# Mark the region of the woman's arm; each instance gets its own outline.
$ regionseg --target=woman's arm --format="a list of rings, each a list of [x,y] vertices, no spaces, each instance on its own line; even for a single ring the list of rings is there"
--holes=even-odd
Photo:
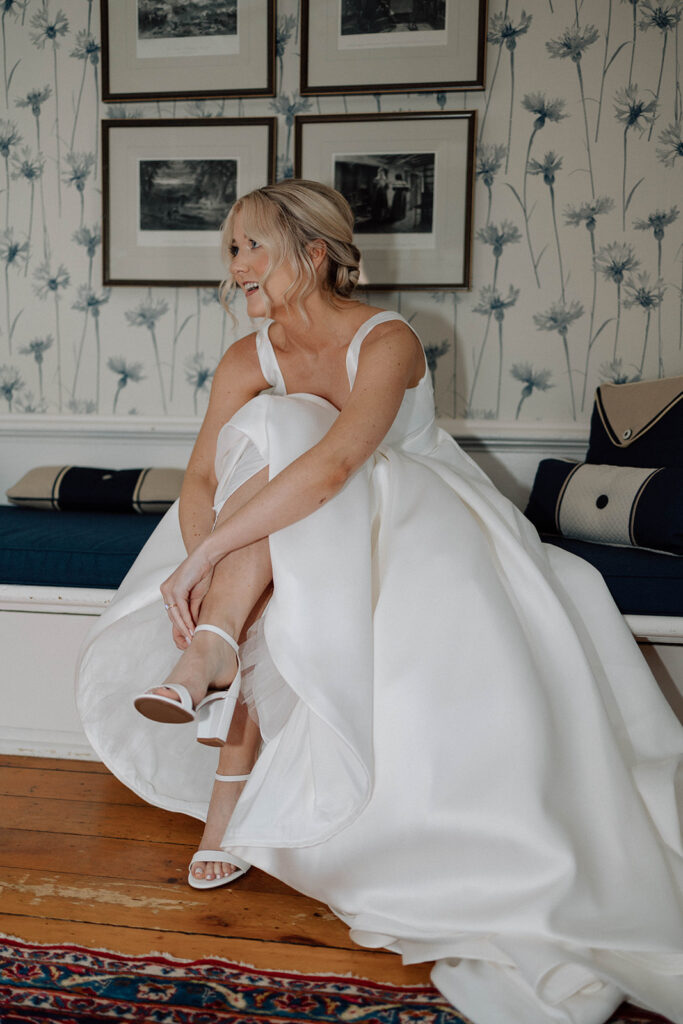
[[[217,483],[214,468],[216,446],[219,430],[238,409],[268,385],[261,372],[252,334],[235,343],[224,355],[214,375],[208,408],[190,458],[181,489],[179,509],[180,528],[186,550],[191,554],[211,532],[214,521],[213,503]],[[211,579],[210,575],[193,591],[190,610],[195,621]],[[185,650],[188,643],[187,630],[174,620],[173,625],[173,641],[180,650]]]
[[[407,387],[424,365],[424,357],[412,331],[404,324],[391,322],[375,328],[362,347],[355,384],[350,396],[333,425],[321,441],[294,461],[275,477],[255,496],[198,545],[190,556],[162,586],[163,599],[174,608],[179,624],[191,634],[194,625],[187,599],[193,588],[212,573],[213,567],[228,553],[250,544],[307,516],[335,496],[354,472],[371,456],[383,439],[394,421]]]

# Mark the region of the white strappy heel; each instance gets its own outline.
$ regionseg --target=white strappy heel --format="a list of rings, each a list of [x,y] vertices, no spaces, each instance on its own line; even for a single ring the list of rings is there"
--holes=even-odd
[[[208,889],[231,883],[246,873],[252,865],[233,854],[229,854],[222,850],[198,850],[192,857],[188,867],[188,884],[192,887],[198,889]],[[218,862],[230,864],[236,868],[231,874],[212,879],[196,878],[192,872],[193,864],[200,863]],[[223,775],[216,772],[215,779],[222,782],[244,782],[249,778],[249,774],[239,775]]]
[[[235,639],[219,627],[209,624],[199,624],[194,632],[205,631],[215,633],[227,642],[237,655],[237,673],[230,685],[224,690],[211,690],[194,708],[190,693],[184,685],[171,683],[162,685],[178,694],[179,700],[148,691],[138,695],[134,700],[134,705],[141,714],[151,720],[166,723],[185,723],[197,720],[197,742],[212,746],[221,746],[225,744],[241,687],[241,667],[238,644]]]
[[[234,638],[222,629],[210,624],[200,624],[195,628],[195,632],[204,631],[215,633],[228,643],[237,656],[237,673],[227,689],[210,691],[196,707],[197,729],[197,741],[209,746],[223,746],[226,742],[230,726],[241,688],[241,666],[238,644]]]

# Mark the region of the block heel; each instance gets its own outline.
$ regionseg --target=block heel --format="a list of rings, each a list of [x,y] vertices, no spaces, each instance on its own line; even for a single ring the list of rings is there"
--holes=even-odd
[[[223,638],[235,652],[237,656],[237,672],[230,686],[225,690],[210,692],[196,707],[197,730],[197,741],[208,746],[223,746],[226,742],[230,726],[241,688],[241,667],[238,644],[233,637],[218,627],[208,624],[201,624],[196,627],[195,632],[204,631],[212,632]]]

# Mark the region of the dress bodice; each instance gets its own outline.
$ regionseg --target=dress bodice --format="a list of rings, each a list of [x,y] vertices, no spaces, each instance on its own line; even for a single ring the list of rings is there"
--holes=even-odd
[[[434,420],[434,401],[431,377],[425,355],[425,372],[418,384],[406,391],[394,421],[382,444],[414,451],[430,451],[436,442],[436,428]],[[285,396],[287,392],[282,372],[269,335],[269,329],[274,320],[266,319],[257,333],[256,346],[261,370],[271,389],[272,394]],[[375,326],[396,319],[408,325],[422,345],[419,337],[404,317],[394,311],[380,311],[362,323],[347,346],[346,367],[350,389],[354,387],[361,347],[365,339]]]

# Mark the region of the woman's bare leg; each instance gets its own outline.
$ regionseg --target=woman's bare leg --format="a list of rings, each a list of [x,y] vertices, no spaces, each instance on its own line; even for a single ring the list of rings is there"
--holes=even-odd
[[[249,773],[258,755],[261,737],[258,725],[250,718],[245,704],[241,701],[236,707],[226,744],[220,749],[217,772],[223,775],[244,775]],[[199,850],[219,849],[225,830],[244,786],[244,782],[228,782],[215,780],[206,823],[199,845]],[[223,862],[196,862],[191,869],[194,877],[210,880],[216,877],[227,877],[235,871],[234,866]],[[263,612],[270,598],[272,589],[269,585],[250,615],[244,627],[246,631]]]
[[[239,640],[247,620],[272,580],[272,573],[268,538],[228,554],[215,567],[209,590],[203,600],[198,618],[199,623],[214,624]],[[209,688],[222,689],[227,687],[235,676],[237,668],[237,657],[223,639],[211,632],[201,631],[194,635],[190,644],[181,656],[165,682],[185,685],[188,690],[195,706],[206,694]],[[265,468],[245,482],[225,503],[218,517],[218,523],[229,517],[265,486],[268,472]],[[161,686],[157,691],[174,699],[179,699],[174,691]]]
[[[238,640],[243,639],[246,630],[263,612],[272,592],[272,572],[268,539],[262,540],[225,556],[215,568],[209,589],[201,605],[198,623],[210,623],[223,629]],[[195,705],[203,698],[209,688],[225,688],[232,682],[237,670],[237,656],[223,639],[211,632],[201,631],[193,636],[191,643],[182,655],[166,681],[187,686]],[[260,736],[259,727],[249,716],[246,706],[241,701],[236,707],[226,743],[220,750],[217,772],[227,775],[241,775],[250,773],[258,753]],[[222,838],[244,784],[215,781],[207,819],[199,849],[219,849]],[[264,469],[249,479],[225,503],[218,517],[218,523],[233,514],[267,484],[268,470]],[[235,869],[232,865],[219,862],[196,862],[192,869],[194,877],[210,879],[231,874]],[[157,689],[165,695],[177,698],[176,692],[162,687]]]

